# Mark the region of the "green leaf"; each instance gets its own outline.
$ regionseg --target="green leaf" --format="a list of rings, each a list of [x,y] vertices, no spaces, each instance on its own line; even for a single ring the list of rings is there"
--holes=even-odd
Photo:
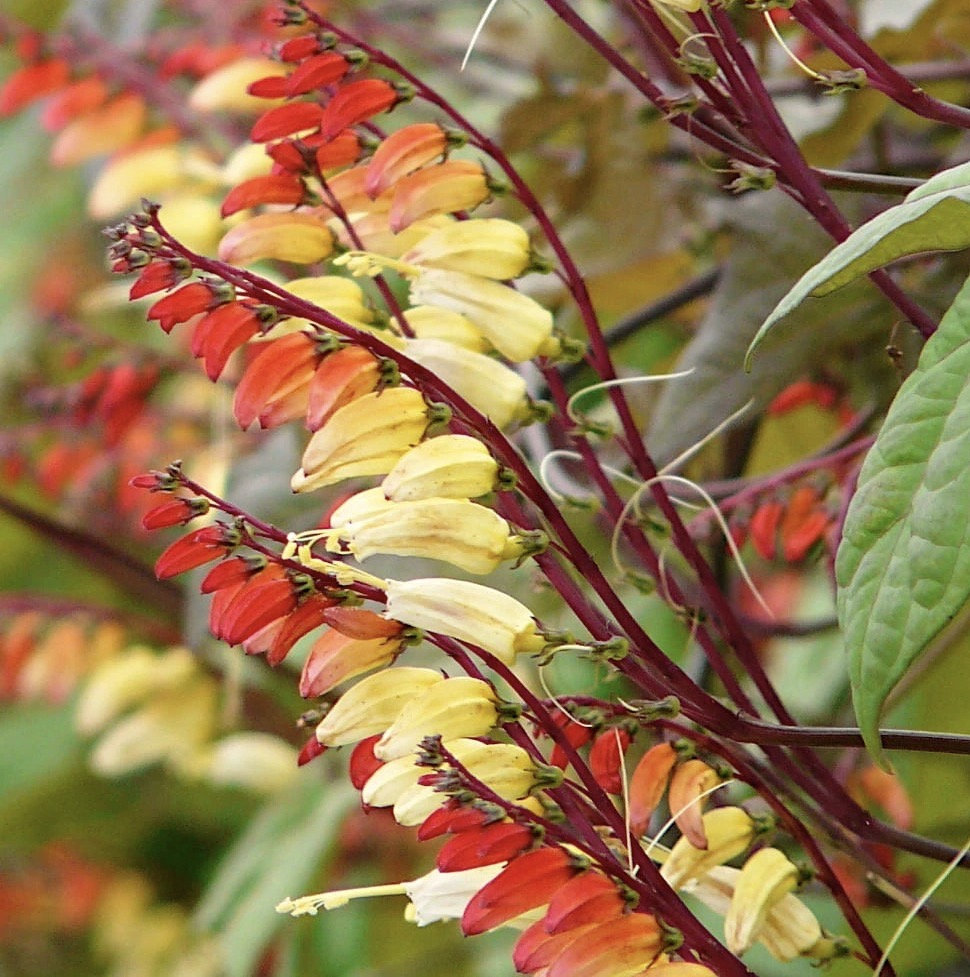
[[[275,912],[275,906],[287,896],[300,896],[317,871],[321,859],[334,845],[338,829],[356,797],[349,784],[323,783],[315,778],[301,775],[292,789],[271,801],[233,846],[198,907],[194,921],[200,928],[219,934],[228,977],[250,977],[271,936],[290,919]]]
[[[902,203],[883,212],[861,226],[802,276],[768,316],[751,342],[745,362],[746,369],[750,369],[751,356],[772,327],[810,296],[823,296],[902,257],[930,251],[956,251],[970,246],[970,163],[964,163],[938,174],[908,195]]]
[[[924,349],[917,368],[902,385],[860,473],[857,489],[849,508],[836,561],[839,615],[849,656],[851,685],[857,718],[867,746],[878,761],[884,763],[878,732],[879,717],[888,695],[924,649],[961,608],[970,592],[970,398],[970,284],[968,280]]]

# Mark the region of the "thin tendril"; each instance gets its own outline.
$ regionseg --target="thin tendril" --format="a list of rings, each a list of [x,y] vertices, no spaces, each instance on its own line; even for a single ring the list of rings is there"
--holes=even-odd
[[[460,66],[460,71],[464,71],[475,46],[489,18],[500,0],[490,0],[486,8],[476,26],[470,39]]]
[[[693,457],[714,438],[746,413],[755,402],[752,397],[743,405],[723,420],[702,438],[689,447],[674,459],[659,470],[658,474],[665,475],[684,464]]]
[[[883,968],[887,964],[890,954],[905,930],[935,892],[956,868],[970,849],[970,838],[919,899],[915,901],[897,927],[885,948],[873,972],[872,977],[878,977]]]
[[[763,13],[764,18],[771,33],[793,63],[797,65],[800,69],[810,77],[817,81],[826,81],[825,76],[811,68],[798,58],[798,56],[790,49],[778,30],[768,11],[766,9]]]
[[[569,419],[575,423],[582,423],[582,417],[573,412],[577,401],[588,394],[609,388],[641,383],[651,383],[686,377],[693,373],[695,368],[692,367],[686,370],[668,374],[649,374],[638,376],[616,378],[599,382],[583,388],[572,395],[569,399],[566,406],[566,412]]]
[[[545,455],[539,465],[538,477],[545,491],[558,502],[566,501],[567,496],[552,487],[548,477],[548,465],[557,458],[569,458],[576,461],[584,461],[583,457],[580,453],[566,449],[554,449]],[[641,481],[617,468],[601,463],[603,470],[612,476],[639,487]]]

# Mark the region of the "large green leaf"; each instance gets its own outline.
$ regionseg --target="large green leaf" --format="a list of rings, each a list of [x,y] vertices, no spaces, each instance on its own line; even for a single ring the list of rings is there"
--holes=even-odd
[[[802,276],[768,316],[751,342],[746,360],[747,369],[753,353],[773,326],[810,296],[823,296],[885,265],[905,256],[932,251],[954,251],[970,246],[970,163],[964,163],[940,173],[909,194],[902,203],[883,212],[861,226]]]
[[[878,732],[879,715],[888,695],[924,649],[961,608],[970,592],[970,386],[970,284],[968,280],[924,349],[916,369],[903,384],[859,476],[858,487],[849,508],[836,562],[839,614],[850,660],[850,679],[858,722],[871,753],[883,763]]]

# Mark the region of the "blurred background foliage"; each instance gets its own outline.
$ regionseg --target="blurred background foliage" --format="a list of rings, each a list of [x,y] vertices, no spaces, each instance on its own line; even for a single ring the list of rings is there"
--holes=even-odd
[[[342,757],[317,762],[268,796],[155,766],[110,777],[89,770],[90,739],[77,733],[73,717],[96,618],[62,614],[76,629],[38,644],[53,664],[27,696],[8,687],[0,716],[0,977],[46,975],[403,977],[414,973],[491,977],[512,972],[505,933],[463,942],[452,925],[418,931],[404,922],[399,901],[352,904],[337,913],[293,922],[272,912],[285,895],[410,878],[430,868],[430,859],[384,811],[362,814],[347,784]],[[423,72],[482,128],[497,134],[548,207],[582,268],[607,328],[702,276],[718,273],[719,282],[616,344],[617,359],[627,374],[663,372],[676,363],[697,367],[688,382],[634,400],[658,459],[669,460],[752,396],[762,407],[795,379],[819,375],[835,383],[854,410],[883,410],[916,352],[916,342],[894,329],[894,316],[869,285],[860,285],[800,312],[747,376],[738,362],[761,318],[829,243],[777,193],[734,197],[724,192],[720,163],[635,104],[629,91],[537,1],[500,3],[465,73],[457,70],[483,3],[334,4],[337,14]],[[93,348],[63,325],[76,319],[101,343],[96,356],[109,361],[115,349],[166,349],[138,308],[111,299],[99,226],[85,216],[85,197],[97,167],[55,168],[46,161],[50,142],[34,110],[0,121],[0,389],[6,454],[37,463],[50,442],[19,441],[47,410],[41,391],[76,379]],[[290,664],[277,673],[223,651],[205,638],[207,606],[191,579],[174,596],[161,587],[147,600],[123,562],[68,544],[69,532],[90,530],[146,567],[159,548],[113,510],[98,510],[97,493],[77,495],[23,476],[9,463],[0,491],[0,584],[6,641],[24,622],[26,593],[106,611],[99,620],[125,629],[134,618],[152,620],[139,639],[161,647],[185,639],[207,675],[216,676],[220,729],[259,729],[298,747],[305,735],[293,725],[303,708]],[[920,177],[967,157],[966,140],[905,116],[874,91],[825,101],[808,91],[764,35],[751,37],[781,90],[780,104],[813,163]],[[285,488],[297,445],[281,431],[248,448],[226,433],[226,395],[175,371],[162,388],[164,444],[144,444],[145,467],[168,464],[173,444],[191,453],[194,474],[258,514],[296,524],[319,516],[320,499],[291,501]],[[806,638],[776,638],[762,648],[778,686],[800,720],[850,724],[840,637],[830,628]],[[893,59],[923,63],[967,54],[970,0],[859,3],[872,43]],[[698,478],[730,478],[778,469],[824,447],[839,429],[830,411],[810,407],[770,418],[721,444],[698,461]],[[960,625],[945,636],[887,717],[890,725],[966,732],[967,629]],[[176,24],[173,5],[142,0],[5,1],[2,15],[47,32],[68,23],[95,30],[121,47],[137,49],[155,23]],[[917,810],[914,829],[959,846],[970,830],[970,768],[960,757],[902,757],[898,769]],[[807,623],[832,618],[831,586],[824,562],[783,571],[749,552],[760,581],[776,586],[786,612]],[[967,972],[940,940],[916,922],[892,955],[899,974],[913,977]],[[901,272],[911,293],[938,314],[967,272],[965,255],[912,263]],[[688,635],[655,596],[627,595],[664,649],[683,660]],[[195,0],[174,7],[220,38],[247,6]],[[951,924],[969,938],[970,887],[964,875],[947,883],[937,901]],[[586,690],[599,676],[581,663],[555,663],[547,678],[557,691]],[[884,940],[903,915],[886,899],[874,898],[866,917]],[[966,70],[929,85],[942,96],[965,102],[970,86]],[[550,592],[536,592],[532,604],[546,624],[568,623]],[[912,858],[899,866],[921,891],[939,866]],[[809,974],[808,965],[782,967],[752,953],[751,966],[759,974]],[[858,221],[885,205],[881,198],[859,195],[846,205]],[[611,29],[607,4],[583,2],[590,19]],[[591,515],[587,535],[604,560],[609,551]],[[18,63],[9,49],[0,48],[0,78]],[[548,302],[563,305],[563,296],[548,286]],[[832,973],[860,973],[850,960]]]

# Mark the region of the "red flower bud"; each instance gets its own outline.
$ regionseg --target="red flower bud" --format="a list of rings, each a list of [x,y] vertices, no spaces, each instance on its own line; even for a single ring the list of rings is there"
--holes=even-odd
[[[287,40],[281,47],[279,54],[280,59],[285,62],[298,62],[319,52],[320,48],[320,40],[314,35],[304,35]]]
[[[370,778],[384,763],[374,755],[373,749],[380,738],[380,734],[375,734],[360,741],[352,750],[349,762],[349,777],[355,789],[361,790]]]
[[[196,315],[212,308],[217,301],[211,286],[202,282],[191,282],[168,294],[154,303],[146,314],[146,319],[157,319],[161,328],[167,333],[171,331],[175,324],[186,321]]]
[[[773,499],[762,504],[751,517],[749,528],[749,537],[752,544],[759,556],[766,560],[774,559],[776,552],[776,536],[778,527],[784,511],[784,506],[780,501]]]
[[[607,793],[619,794],[623,792],[622,757],[630,743],[629,733],[625,730],[617,728],[610,728],[599,734],[590,749],[589,762],[592,774]]]
[[[334,84],[342,79],[351,66],[344,57],[336,52],[329,51],[311,56],[302,62],[288,78],[285,94],[292,97],[308,93]]]
[[[224,199],[221,210],[222,217],[226,217],[239,211],[263,204],[298,205],[304,200],[306,190],[301,180],[289,173],[257,176],[244,181],[232,189]]]
[[[456,801],[451,800],[431,813],[420,826],[417,832],[417,838],[422,841],[431,839],[447,833],[458,833],[484,826],[488,821],[488,815],[477,808],[458,805]]]
[[[232,543],[227,540],[227,527],[219,525],[197,530],[171,544],[159,557],[155,565],[155,574],[158,579],[166,579],[211,562],[223,556]]]
[[[247,302],[227,302],[210,311],[196,324],[191,341],[191,350],[194,356],[202,358],[206,374],[213,381],[217,380],[233,352],[261,331],[263,323],[255,308]]]
[[[299,607],[287,616],[282,626],[275,636],[266,654],[268,663],[274,667],[282,661],[296,642],[310,632],[324,623],[324,611],[333,604],[333,599],[319,593],[311,593]]]
[[[493,823],[461,832],[447,842],[438,853],[436,865],[441,872],[458,871],[508,861],[517,857],[533,845],[537,837],[528,826],[507,821]]]
[[[264,142],[293,135],[297,132],[319,128],[325,113],[323,107],[314,102],[302,102],[289,103],[269,109],[253,125],[250,136],[253,142]]]
[[[297,762],[298,766],[302,766],[326,752],[327,747],[320,743],[314,734],[302,748],[298,755]]]
[[[209,571],[200,586],[200,592],[204,595],[240,585],[248,580],[257,572],[262,569],[262,565],[244,557],[234,557],[224,561]]]
[[[382,79],[371,78],[354,81],[342,86],[326,106],[320,124],[320,131],[327,138],[333,138],[344,129],[362,122],[392,107],[401,97],[397,89],[390,83]]]
[[[371,610],[338,605],[326,608],[323,615],[326,622],[337,631],[350,638],[362,640],[378,638],[390,638],[398,636],[404,628],[399,622],[389,620]]]
[[[177,262],[161,259],[157,259],[146,265],[129,291],[129,299],[134,300],[174,286],[189,273],[189,269]]]
[[[149,531],[176,525],[182,525],[209,510],[209,502],[204,499],[193,499],[179,498],[166,501],[147,512],[142,519],[142,527]]]
[[[22,109],[32,102],[60,89],[68,83],[70,76],[70,68],[66,61],[58,59],[48,59],[25,65],[11,74],[0,88],[0,116],[10,115]]]
[[[247,87],[247,93],[255,97],[271,99],[284,98],[287,94],[288,77],[284,75],[275,75],[266,77],[250,83]]]
[[[551,934],[563,932],[591,923],[601,923],[620,916],[628,905],[615,883],[605,875],[590,870],[576,876],[566,883],[553,895],[544,919],[544,928]]]

